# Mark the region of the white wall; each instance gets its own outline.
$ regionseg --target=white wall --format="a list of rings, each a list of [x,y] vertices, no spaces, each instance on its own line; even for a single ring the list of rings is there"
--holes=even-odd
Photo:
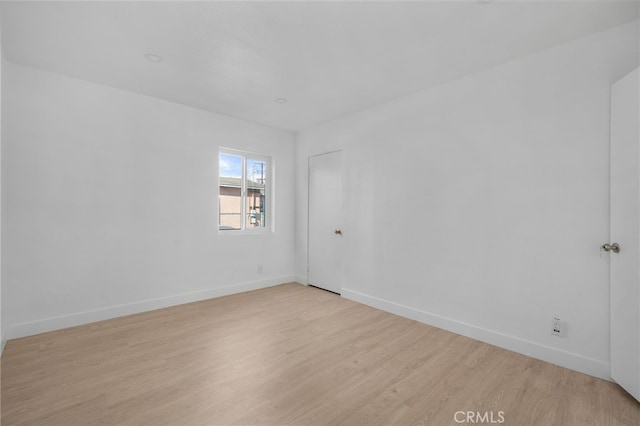
[[[4,52],[2,48],[1,33],[1,28],[0,31],[0,242],[2,237],[1,227],[2,209],[1,195],[2,193],[2,184],[1,179],[2,171],[1,167],[2,139],[2,84],[3,78],[2,73],[2,69],[4,65]],[[2,266],[2,262],[1,243],[0,246],[0,356],[1,356],[6,342],[4,328],[2,305]]]
[[[341,148],[344,156],[344,237],[343,296],[526,354],[608,379],[609,346],[608,257],[600,254],[599,246],[609,238],[609,85],[638,65],[638,21],[585,38],[302,132],[297,144],[297,210],[296,273],[301,281],[306,276],[307,156]],[[565,322],[566,336],[561,338],[549,334],[552,316],[558,316]]]
[[[4,72],[4,135],[2,150],[2,229],[2,278],[7,337],[11,338],[153,308],[281,283],[294,280],[294,134],[151,98],[6,62]],[[273,156],[276,174],[276,232],[262,235],[220,236],[217,230],[217,177],[219,145]],[[263,273],[257,274],[257,264],[263,264]]]

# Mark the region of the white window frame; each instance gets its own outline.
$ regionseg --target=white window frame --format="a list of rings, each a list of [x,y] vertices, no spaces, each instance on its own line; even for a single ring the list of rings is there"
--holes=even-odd
[[[274,174],[272,157],[266,155],[235,149],[220,147],[218,153],[218,218],[217,222],[218,232],[221,235],[235,235],[260,234],[269,233],[274,231],[274,210],[273,201],[274,185],[273,178]],[[241,229],[220,229],[220,192],[221,176],[219,166],[220,154],[227,154],[242,157],[241,190],[241,222]],[[247,208],[246,204],[247,178],[247,159],[260,161],[265,163],[267,170],[265,176],[265,200],[266,208],[264,212],[265,218],[265,226],[257,228],[246,228],[246,224]]]

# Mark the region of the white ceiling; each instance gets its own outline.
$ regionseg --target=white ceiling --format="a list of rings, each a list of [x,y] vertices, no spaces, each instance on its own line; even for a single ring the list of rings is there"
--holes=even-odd
[[[279,128],[297,131],[355,111],[424,89],[596,32],[637,19],[639,15],[639,2],[601,1],[491,1],[349,2],[1,2],[2,42],[7,60]],[[162,55],[162,62],[152,64],[143,57],[147,53]],[[276,103],[275,98],[287,98],[287,104]]]

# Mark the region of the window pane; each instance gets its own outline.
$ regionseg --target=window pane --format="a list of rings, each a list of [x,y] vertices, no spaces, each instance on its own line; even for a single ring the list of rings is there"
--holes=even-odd
[[[242,179],[242,156],[220,153],[219,160],[219,230],[237,230],[241,229],[242,212],[242,199],[241,195]]]
[[[246,221],[245,225],[246,229],[264,228],[266,226],[265,213],[266,209],[265,200],[265,189],[267,184],[266,180],[267,172],[267,162],[258,160],[247,159],[246,166],[246,186],[247,184],[245,201],[246,211]]]

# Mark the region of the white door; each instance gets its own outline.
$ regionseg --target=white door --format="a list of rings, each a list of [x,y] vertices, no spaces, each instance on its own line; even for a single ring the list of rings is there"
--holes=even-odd
[[[602,247],[611,253],[610,299],[611,319],[611,378],[640,401],[640,156],[639,105],[640,99],[639,72],[636,70],[612,85],[611,96],[611,218],[610,243]]]
[[[341,293],[342,245],[342,232],[340,228],[342,217],[342,153],[339,151],[330,153],[309,157],[309,182],[308,253],[308,283],[315,286],[337,293]]]

